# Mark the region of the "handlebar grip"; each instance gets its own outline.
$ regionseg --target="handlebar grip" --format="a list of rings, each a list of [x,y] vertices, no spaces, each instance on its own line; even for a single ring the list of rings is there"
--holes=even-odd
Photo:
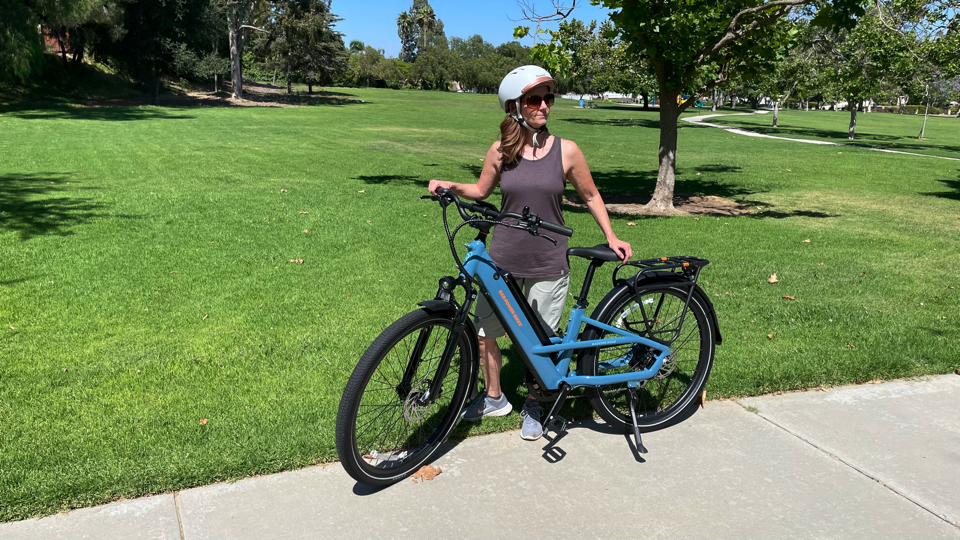
[[[545,221],[541,221],[539,227],[563,236],[567,237],[571,237],[573,233],[573,229],[565,226],[560,225]]]

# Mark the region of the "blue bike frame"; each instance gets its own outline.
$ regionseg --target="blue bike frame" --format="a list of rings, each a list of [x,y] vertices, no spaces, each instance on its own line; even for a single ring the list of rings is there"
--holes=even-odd
[[[644,337],[601,323],[586,316],[584,307],[575,307],[571,312],[565,337],[551,337],[549,345],[542,343],[532,326],[541,322],[528,320],[520,306],[527,299],[515,297],[486,251],[485,244],[477,239],[467,245],[468,252],[463,264],[466,271],[483,285],[488,294],[488,299],[500,314],[506,329],[515,343],[524,353],[530,364],[548,390],[556,390],[564,383],[571,387],[592,386],[596,387],[613,384],[626,383],[631,387],[657,374],[671,350],[668,346]],[[642,344],[657,351],[655,362],[649,368],[620,374],[585,376],[569,370],[574,350],[628,344]],[[600,340],[576,341],[582,324],[586,324],[619,336]],[[628,352],[625,356],[601,364],[600,369],[609,369],[626,365],[632,360],[632,353]],[[557,363],[551,356],[557,352]]]

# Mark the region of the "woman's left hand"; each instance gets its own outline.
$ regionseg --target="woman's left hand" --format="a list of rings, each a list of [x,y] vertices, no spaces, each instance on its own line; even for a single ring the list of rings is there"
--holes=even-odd
[[[627,242],[617,239],[608,241],[608,246],[620,256],[622,261],[626,262],[632,255],[632,250],[631,245]]]

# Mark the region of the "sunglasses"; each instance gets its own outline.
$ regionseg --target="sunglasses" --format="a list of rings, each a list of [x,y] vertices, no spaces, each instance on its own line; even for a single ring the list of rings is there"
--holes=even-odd
[[[527,97],[524,102],[528,110],[535,111],[540,109],[541,105],[545,102],[548,108],[552,107],[555,101],[555,95],[551,93],[541,97],[542,96],[532,95]]]

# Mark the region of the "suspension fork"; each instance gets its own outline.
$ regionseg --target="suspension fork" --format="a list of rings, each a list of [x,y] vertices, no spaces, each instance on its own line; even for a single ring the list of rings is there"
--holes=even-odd
[[[396,389],[399,399],[402,401],[406,399],[412,389],[412,381],[417,372],[422,361],[423,352],[432,334],[433,328],[431,325],[420,330],[417,340],[409,359],[400,384]]]
[[[465,282],[461,282],[467,291],[464,302],[455,313],[452,327],[434,377],[426,391],[418,399],[418,405],[423,406],[431,405],[439,396],[442,389],[443,382],[449,370],[451,362],[463,333],[467,327],[467,322],[471,307],[478,293],[472,286]]]

